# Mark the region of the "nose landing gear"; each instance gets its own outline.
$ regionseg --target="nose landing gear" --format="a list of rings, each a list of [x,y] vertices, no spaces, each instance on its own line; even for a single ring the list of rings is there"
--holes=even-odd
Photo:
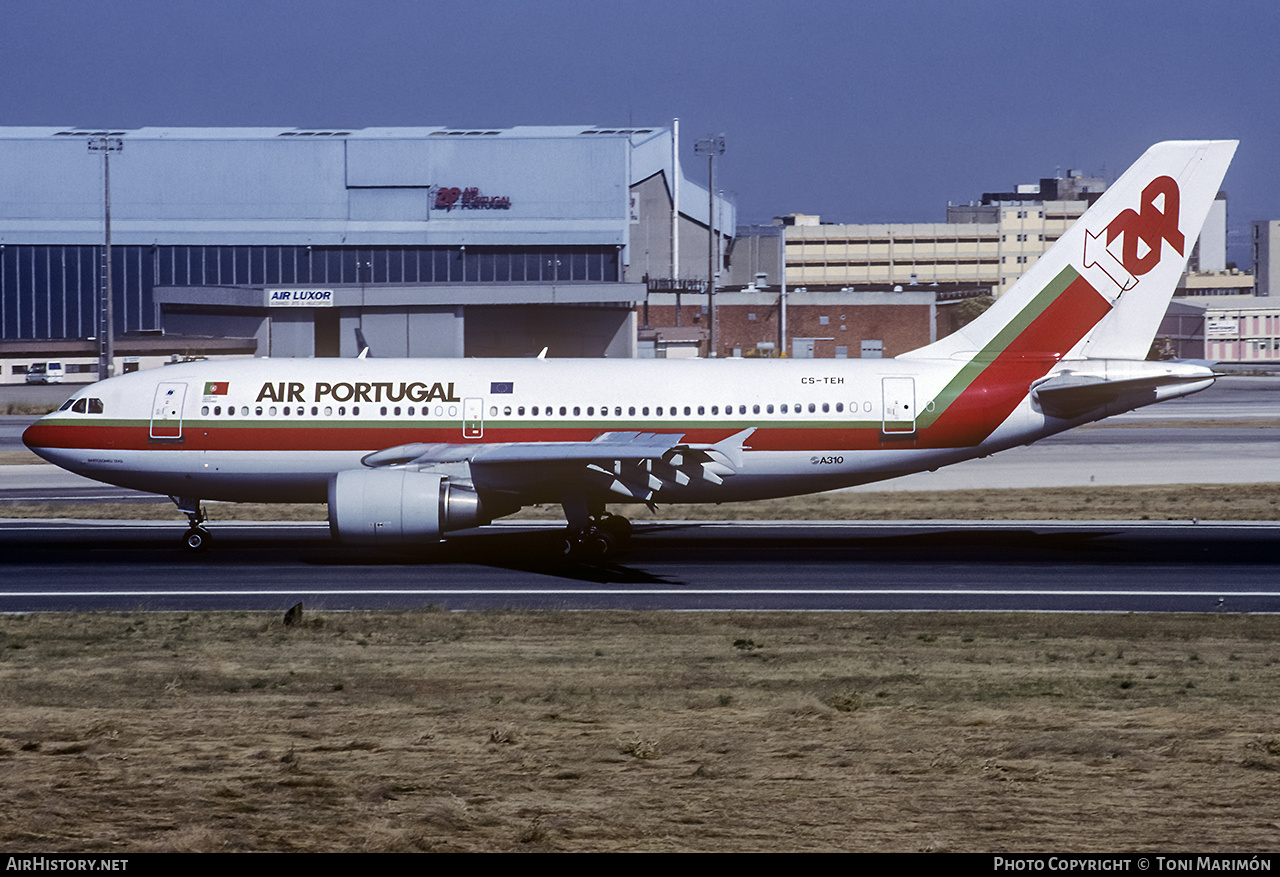
[[[170,496],[175,505],[188,517],[189,527],[182,539],[182,546],[189,551],[202,551],[208,548],[212,539],[210,532],[202,524],[208,519],[204,509],[198,498]]]
[[[204,527],[198,526],[193,526],[184,534],[183,541],[183,547],[190,551],[201,551],[207,548],[211,540],[210,533]]]

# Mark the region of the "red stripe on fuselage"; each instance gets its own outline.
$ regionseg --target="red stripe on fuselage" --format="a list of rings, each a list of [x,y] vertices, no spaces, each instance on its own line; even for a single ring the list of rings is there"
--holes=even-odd
[[[1008,417],[1027,395],[1032,382],[1043,376],[1110,311],[1111,305],[1082,277],[1078,277],[994,359],[935,421],[928,429],[922,430],[914,447],[927,448],[965,447],[979,444]]]
[[[283,428],[276,424],[249,426],[184,428],[182,440],[150,440],[148,426],[99,426],[88,423],[35,424],[24,436],[30,446],[57,449],[187,451],[277,451],[282,452],[335,451],[369,452],[408,443],[441,443],[455,445],[479,445],[515,442],[587,442],[604,432],[625,429],[637,431],[683,434],[687,443],[715,443],[749,426],[738,422],[714,427],[688,427],[666,424],[648,424],[643,427],[604,421],[595,425],[508,428],[486,425],[481,440],[464,440],[460,424],[433,426],[409,423],[375,427],[337,427],[325,425]],[[784,422],[759,426],[747,443],[753,450],[869,450],[881,447],[879,428],[848,428],[837,421],[826,427],[790,426]]]
[[[747,442],[749,449],[767,451],[833,451],[874,450],[887,446],[879,428],[842,426],[837,418],[829,426],[789,425],[785,420],[750,423],[738,421],[715,426],[607,421],[562,425],[508,427],[486,424],[482,440],[464,440],[460,421],[441,426],[410,422],[367,426],[281,421],[250,423],[235,421],[224,427],[215,420],[184,425],[182,441],[153,441],[148,424],[98,425],[87,419],[80,421],[36,422],[23,435],[29,447],[95,450],[274,451],[287,452],[328,451],[369,452],[407,443],[487,444],[519,442],[589,441],[604,431],[628,430],[684,434],[686,443],[715,443],[751,425],[758,427]],[[1076,278],[962,391],[931,425],[914,434],[895,435],[890,447],[941,448],[966,447],[978,444],[1000,425],[1026,396],[1032,382],[1042,376],[1110,311],[1110,304],[1083,278]]]

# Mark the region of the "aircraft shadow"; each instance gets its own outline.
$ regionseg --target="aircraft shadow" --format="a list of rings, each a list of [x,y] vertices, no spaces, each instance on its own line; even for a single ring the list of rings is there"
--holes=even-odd
[[[454,536],[444,542],[422,550],[373,553],[334,546],[304,561],[318,565],[376,566],[414,564],[435,566],[450,565],[481,566],[599,584],[631,584],[679,586],[682,582],[626,565],[627,552],[619,552],[617,557],[597,559],[567,558],[560,554],[561,538],[559,531],[512,532]]]

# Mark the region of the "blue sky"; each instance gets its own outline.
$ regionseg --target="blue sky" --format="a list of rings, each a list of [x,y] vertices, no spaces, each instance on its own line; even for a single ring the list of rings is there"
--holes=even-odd
[[[0,8],[0,125],[139,126],[409,126],[502,127],[525,124],[662,125],[680,117],[687,172],[701,178],[704,165],[691,154],[694,138],[724,132],[729,146],[716,178],[737,199],[741,221],[768,221],[775,213],[806,212],[845,222],[943,221],[947,200],[964,201],[1073,168],[1116,176],[1150,144],[1162,139],[1238,138],[1242,144],[1224,185],[1230,196],[1230,257],[1246,263],[1249,221],[1280,218],[1280,100],[1280,3],[1096,0],[1064,2],[780,2],[609,2],[574,0],[448,2],[281,0],[6,0]]]

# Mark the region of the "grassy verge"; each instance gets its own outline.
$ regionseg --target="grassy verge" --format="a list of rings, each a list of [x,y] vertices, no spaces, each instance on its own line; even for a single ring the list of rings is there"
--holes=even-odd
[[[832,493],[747,503],[661,506],[655,514],[642,506],[614,507],[634,520],[916,520],[925,519],[1002,520],[1224,520],[1280,520],[1280,483],[1227,485],[1185,485],[914,492]],[[169,501],[106,503],[0,503],[0,517],[35,518],[76,518],[184,520]],[[207,503],[210,520],[327,520],[325,505]],[[526,508],[509,519],[560,520],[564,516],[558,506]]]
[[[0,466],[7,465],[33,465],[45,464],[44,460],[28,450],[22,449],[23,450],[0,451]]]
[[[14,402],[0,402],[0,415],[42,416],[59,408],[62,403]],[[65,395],[70,396],[74,389],[69,387]]]
[[[1273,697],[1280,680],[1278,617],[1074,615],[426,612],[307,615],[299,627],[253,612],[0,616],[0,768],[6,780],[0,843],[8,851],[283,850],[845,850],[1254,852],[1275,849],[1280,742]]]

